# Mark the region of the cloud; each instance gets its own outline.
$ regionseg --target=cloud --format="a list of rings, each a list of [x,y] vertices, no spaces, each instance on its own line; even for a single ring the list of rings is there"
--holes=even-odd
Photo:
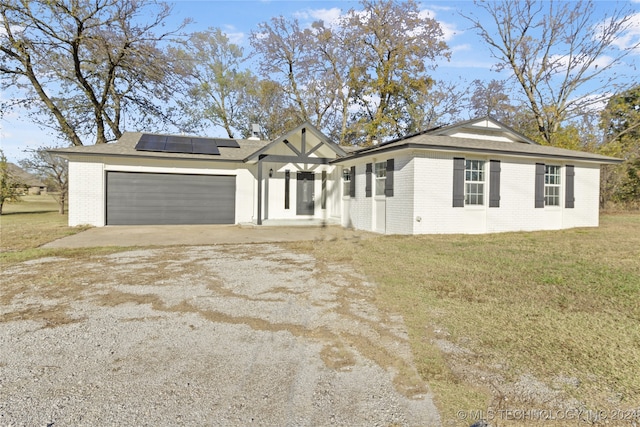
[[[451,52],[453,53],[466,51],[470,51],[472,50],[472,46],[470,44],[466,43],[465,44],[455,45],[450,47]]]
[[[342,9],[336,7],[329,9],[324,8],[318,9],[307,9],[293,13],[293,17],[302,21],[322,21],[328,25],[336,24],[342,16]]]
[[[424,19],[428,18],[436,20],[440,26],[443,33],[443,37],[444,41],[448,42],[457,36],[463,33],[458,30],[456,24],[447,22],[437,19],[437,14],[435,9],[423,9],[419,11],[419,16]]]
[[[613,45],[617,47],[622,50],[626,49],[630,49],[634,47],[633,53],[640,56],[640,13],[636,13],[631,16],[629,23],[629,28],[618,39],[614,41]],[[640,4],[640,0],[636,1]]]
[[[230,25],[223,25],[222,31],[228,38],[230,42],[237,45],[241,45],[245,39],[245,33],[237,30],[236,26]]]

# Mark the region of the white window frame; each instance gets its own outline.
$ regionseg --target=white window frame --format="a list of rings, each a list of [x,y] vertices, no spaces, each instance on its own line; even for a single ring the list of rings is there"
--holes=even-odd
[[[546,206],[561,207],[561,166],[557,165],[545,165],[544,186],[544,202]]]
[[[486,161],[478,159],[465,159],[464,194],[465,206],[484,206],[485,203],[487,183],[486,176]]]
[[[342,172],[343,190],[343,197],[350,197],[351,190],[350,192],[350,189],[352,176],[351,178],[351,169],[349,168],[343,168]]]
[[[375,179],[375,196],[385,196],[386,178],[386,171],[387,165],[386,161],[384,162],[379,162],[375,163],[374,167]]]

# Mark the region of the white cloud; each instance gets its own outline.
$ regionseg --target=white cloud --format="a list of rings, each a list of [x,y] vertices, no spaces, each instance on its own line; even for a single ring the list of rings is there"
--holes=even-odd
[[[452,53],[467,51],[471,51],[472,50],[472,46],[470,44],[466,43],[464,44],[450,46],[450,49]]]
[[[240,45],[244,42],[245,38],[245,33],[238,31],[236,27],[232,25],[224,25],[222,30],[224,34],[228,37],[229,41],[234,44]]]
[[[434,9],[423,9],[419,12],[419,16],[424,19],[429,18],[436,20],[440,26],[443,33],[443,37],[444,41],[448,42],[456,36],[461,34],[462,32],[458,30],[456,24],[443,21],[437,19],[437,14]]]
[[[330,26],[337,23],[342,16],[342,10],[336,7],[335,8],[327,9],[324,8],[320,9],[308,9],[296,12],[293,14],[294,18],[298,19],[302,21],[323,21],[326,25]]]
[[[629,29],[623,33],[621,37],[614,41],[613,45],[621,49],[628,49],[636,46],[633,53],[640,55],[640,48],[638,45],[640,42],[640,13],[636,13],[631,16],[629,23]],[[640,4],[640,0],[636,1]]]

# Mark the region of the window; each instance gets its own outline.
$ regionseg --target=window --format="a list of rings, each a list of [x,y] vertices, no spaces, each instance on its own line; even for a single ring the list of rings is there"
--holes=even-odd
[[[375,163],[376,190],[375,195],[385,195],[385,189],[386,175],[387,163],[385,162]]]
[[[351,173],[350,169],[345,168],[342,172],[343,184],[343,197],[349,197],[351,193]]]
[[[480,160],[466,160],[465,167],[465,205],[484,205],[484,189],[485,181],[484,166],[485,162]]]
[[[560,166],[545,165],[544,186],[544,202],[545,206],[560,206]]]

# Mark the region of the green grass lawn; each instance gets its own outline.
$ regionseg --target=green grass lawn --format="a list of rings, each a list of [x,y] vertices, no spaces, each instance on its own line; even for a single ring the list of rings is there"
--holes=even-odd
[[[318,242],[295,245],[321,259],[352,264],[378,286],[378,304],[384,308],[402,314],[409,330],[411,344],[420,373],[431,386],[442,414],[444,425],[470,426],[469,419],[462,420],[457,411],[500,409],[550,409],[565,405],[608,411],[637,408],[640,402],[640,214],[635,214],[602,215],[600,227],[559,231],[481,235],[389,236],[353,242]],[[504,420],[499,425],[520,425]],[[557,424],[577,425],[566,420]]]

